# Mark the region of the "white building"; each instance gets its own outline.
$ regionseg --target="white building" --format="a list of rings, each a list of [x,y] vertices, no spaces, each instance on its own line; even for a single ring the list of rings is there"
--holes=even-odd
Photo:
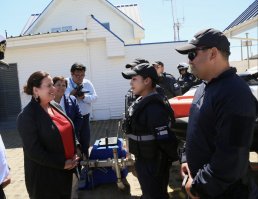
[[[45,10],[41,14],[32,15],[28,22],[25,26],[20,36],[7,38],[6,62],[10,63],[12,69],[2,74],[2,78],[12,76],[9,80],[9,84],[18,88],[16,89],[12,88],[9,92],[18,92],[14,97],[4,97],[8,104],[4,109],[7,117],[14,115],[29,102],[30,98],[23,93],[22,89],[28,78],[32,73],[38,70],[42,70],[50,73],[52,77],[57,75],[61,75],[66,77],[70,75],[70,67],[75,62],[83,63],[87,67],[86,78],[90,79],[94,86],[98,95],[98,100],[93,104],[92,113],[92,119],[96,120],[120,118],[124,110],[124,96],[129,87],[129,81],[122,78],[121,73],[125,68],[125,64],[130,62],[139,57],[144,58],[152,62],[158,60],[164,62],[167,72],[171,73],[178,77],[178,72],[176,67],[179,62],[186,61],[186,57],[181,55],[174,50],[178,45],[182,45],[187,41],[179,42],[167,42],[142,44],[141,41],[144,37],[144,29],[142,26],[137,5],[120,6],[116,7],[106,0],[52,0]],[[13,115],[7,113],[11,106],[15,109]],[[0,83],[0,93],[1,91],[1,81]]]

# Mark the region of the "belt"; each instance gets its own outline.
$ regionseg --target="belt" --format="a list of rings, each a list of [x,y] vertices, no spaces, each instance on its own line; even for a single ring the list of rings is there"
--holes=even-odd
[[[155,140],[155,137],[152,135],[148,135],[138,136],[131,134],[127,134],[127,137],[133,140],[138,141],[148,141]]]

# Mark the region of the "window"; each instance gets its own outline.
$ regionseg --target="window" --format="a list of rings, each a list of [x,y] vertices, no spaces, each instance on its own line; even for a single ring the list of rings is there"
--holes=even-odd
[[[71,31],[72,30],[72,26],[65,26],[61,27],[56,27],[51,29],[52,34],[54,32],[62,32]]]
[[[62,29],[63,33],[65,31],[71,31],[72,30],[72,26],[66,26],[62,27]]]

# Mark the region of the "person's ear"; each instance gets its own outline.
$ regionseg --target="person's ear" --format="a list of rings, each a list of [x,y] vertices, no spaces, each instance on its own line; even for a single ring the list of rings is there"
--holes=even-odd
[[[212,48],[211,49],[210,60],[214,60],[218,55],[218,49],[214,47]]]
[[[144,79],[144,84],[147,85],[150,83],[151,79],[152,78],[148,77]]]
[[[33,89],[33,94],[36,96],[38,96],[38,91],[39,89],[38,88],[34,86]]]

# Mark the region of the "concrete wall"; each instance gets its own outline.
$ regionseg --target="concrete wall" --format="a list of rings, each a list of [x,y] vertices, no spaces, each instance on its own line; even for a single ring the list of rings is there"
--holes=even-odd
[[[246,60],[242,60],[244,61],[234,61],[230,62],[230,64],[232,67],[236,67],[238,72],[243,72],[247,70],[248,68],[248,61]],[[258,60],[256,59],[252,60],[249,60],[249,68],[257,66],[258,68]]]

